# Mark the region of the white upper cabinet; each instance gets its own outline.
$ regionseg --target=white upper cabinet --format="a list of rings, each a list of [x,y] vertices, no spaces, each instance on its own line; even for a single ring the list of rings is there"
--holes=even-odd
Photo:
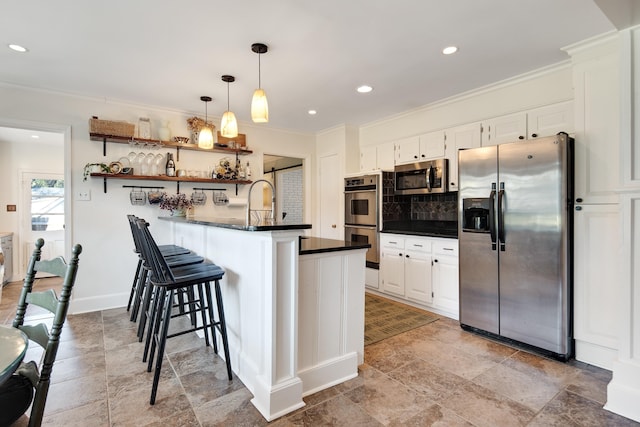
[[[419,136],[420,160],[438,159],[444,157],[445,153],[445,132],[441,130],[424,134]]]
[[[574,133],[574,120],[573,101],[568,101],[527,111],[494,118],[483,121],[482,146],[490,146],[522,140],[550,136],[554,135],[561,131],[569,133]]]
[[[574,66],[575,106],[576,110],[575,155],[575,192],[576,202],[589,204],[618,203],[617,191],[621,182],[619,142],[620,138],[620,100],[616,95],[619,91],[618,58],[614,53],[591,61],[582,62]]]
[[[420,141],[419,136],[413,136],[415,137],[406,138],[396,141],[396,152],[395,150],[396,158],[396,164],[408,163],[413,162],[419,161],[420,157],[419,150],[420,152]]]
[[[445,135],[444,131],[440,130],[396,141],[396,164],[409,163],[432,159],[441,158],[445,155]]]
[[[569,101],[563,103],[555,104],[539,108],[532,110],[527,113],[527,121],[528,139],[555,135],[560,132],[574,133],[574,120],[573,101]]]
[[[384,143],[377,146],[377,169],[382,170],[389,171],[393,171],[395,164],[395,145],[392,141],[387,143]]]
[[[379,170],[393,170],[394,166],[394,142],[389,142],[377,145],[361,147],[360,156],[360,171],[365,172]]]
[[[483,122],[482,146],[491,146],[525,139],[527,134],[527,114],[523,112],[490,119]]]
[[[476,148],[481,146],[481,124],[480,122],[448,129],[445,132],[446,136],[445,157],[448,161],[448,180],[449,182],[448,187],[449,191],[457,191],[458,187],[458,150],[472,148]]]
[[[360,171],[371,171],[376,170],[377,166],[377,147],[375,146],[360,147]]]

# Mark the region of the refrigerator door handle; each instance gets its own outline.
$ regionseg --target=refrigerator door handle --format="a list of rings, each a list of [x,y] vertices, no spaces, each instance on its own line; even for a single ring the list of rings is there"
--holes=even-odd
[[[498,193],[498,238],[500,242],[500,251],[505,251],[505,240],[504,217],[504,198],[505,192],[504,187],[504,183],[500,183],[500,189]]]
[[[426,182],[428,191],[431,192],[432,188],[431,180],[433,169],[430,165],[427,170],[426,177]]]
[[[492,190],[490,194],[490,198],[491,202],[489,214],[489,224],[490,234],[492,246],[492,250],[496,250],[496,241],[497,237],[495,221],[495,204],[496,192],[495,188],[496,184],[492,182]]]

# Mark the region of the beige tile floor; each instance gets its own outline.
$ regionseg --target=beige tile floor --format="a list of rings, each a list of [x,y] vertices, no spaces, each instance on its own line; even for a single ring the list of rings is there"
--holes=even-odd
[[[515,426],[630,426],[638,424],[602,409],[610,376],[608,371],[576,362],[565,364],[550,360],[462,331],[456,322],[446,318],[366,347],[365,360],[357,378],[305,398],[306,407],[268,424],[250,403],[252,396],[239,379],[227,381],[224,363],[194,333],[169,340],[156,405],[148,405],[151,377],[141,360],[143,347],[136,339],[135,324],[130,322],[124,308],[68,316],[54,372],[44,420],[44,426],[278,426]],[[12,321],[21,283],[13,283],[5,287],[0,305],[0,322],[6,324]],[[37,288],[51,287],[51,280],[39,280]],[[36,310],[28,313],[31,319],[42,315]],[[28,358],[39,356],[31,349]]]

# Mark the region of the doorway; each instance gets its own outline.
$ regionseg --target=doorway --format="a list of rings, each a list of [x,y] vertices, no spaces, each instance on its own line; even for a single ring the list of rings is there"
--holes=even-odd
[[[276,207],[275,218],[279,221],[294,223],[304,223],[304,159],[265,154],[263,156],[263,172],[264,178],[269,180],[273,184],[276,191]],[[263,195],[263,200],[269,207],[271,198],[268,193]],[[267,185],[264,191],[268,191]]]
[[[0,231],[13,232],[13,276],[8,280],[15,281],[23,280],[26,269],[26,264],[33,250],[35,238],[43,237],[46,243],[44,248],[43,259],[70,253],[70,192],[71,175],[68,167],[70,155],[70,127],[4,118],[0,118],[0,178],[4,184],[4,189],[0,197]]]

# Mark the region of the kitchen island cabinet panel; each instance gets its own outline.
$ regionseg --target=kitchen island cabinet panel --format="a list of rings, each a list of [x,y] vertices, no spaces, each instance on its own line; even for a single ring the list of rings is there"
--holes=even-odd
[[[358,365],[364,361],[364,291],[366,246],[342,241],[302,237],[303,230],[310,228],[310,224],[244,224],[240,220],[226,219],[161,217],[159,223],[173,238],[174,243],[193,249],[225,270],[225,274],[220,283],[224,301],[232,369],[253,395],[252,403],[268,422],[304,406],[302,397],[356,377]]]

